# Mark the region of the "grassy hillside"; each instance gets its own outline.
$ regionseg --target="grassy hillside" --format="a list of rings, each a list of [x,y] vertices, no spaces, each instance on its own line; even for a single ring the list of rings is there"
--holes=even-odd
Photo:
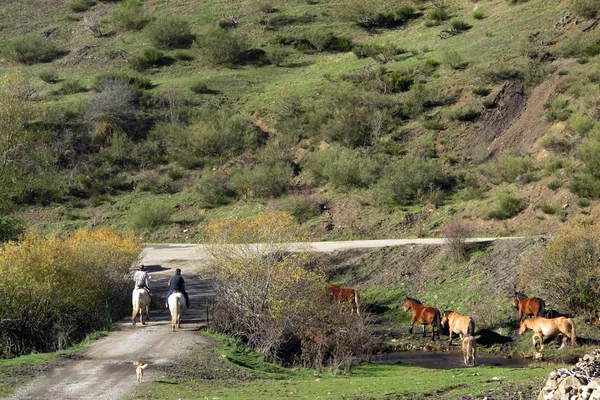
[[[17,154],[0,171],[5,226],[18,231],[20,219],[46,232],[66,232],[85,225],[135,230],[147,241],[199,241],[198,228],[205,219],[245,216],[268,210],[288,211],[311,229],[317,239],[371,238],[436,235],[450,221],[464,221],[477,235],[553,233],[564,221],[593,221],[598,213],[595,198],[600,197],[596,150],[600,144],[596,117],[600,49],[594,19],[596,6],[584,1],[445,1],[331,0],[215,1],[159,0],[108,2],[89,0],[26,2],[9,0],[1,8],[2,37],[0,71],[7,76],[0,101],[18,104],[20,113],[5,113],[0,121],[18,132],[19,140],[3,138],[2,154]]]

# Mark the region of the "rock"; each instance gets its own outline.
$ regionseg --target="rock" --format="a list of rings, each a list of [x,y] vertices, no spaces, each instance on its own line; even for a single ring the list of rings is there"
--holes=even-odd
[[[592,379],[587,385],[588,389],[591,391],[598,389],[600,386],[600,380],[596,379]]]
[[[556,390],[558,387],[558,385],[555,379],[549,378],[546,383],[545,388],[545,389],[548,388],[551,390]]]

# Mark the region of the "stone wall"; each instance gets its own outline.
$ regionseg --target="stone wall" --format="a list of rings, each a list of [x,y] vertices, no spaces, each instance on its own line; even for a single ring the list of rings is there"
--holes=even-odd
[[[539,395],[537,400],[577,400],[581,399],[590,400],[600,400],[600,348],[591,354],[586,354],[581,361],[570,369],[560,369],[551,373],[547,381]]]

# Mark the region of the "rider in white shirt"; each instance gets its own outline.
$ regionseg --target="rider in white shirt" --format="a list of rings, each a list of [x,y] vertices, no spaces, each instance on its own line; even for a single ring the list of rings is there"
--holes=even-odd
[[[150,278],[148,274],[145,270],[145,266],[141,265],[138,271],[135,272],[134,277],[135,286],[134,289],[144,288],[149,292],[147,293],[151,295],[148,283],[149,278]]]

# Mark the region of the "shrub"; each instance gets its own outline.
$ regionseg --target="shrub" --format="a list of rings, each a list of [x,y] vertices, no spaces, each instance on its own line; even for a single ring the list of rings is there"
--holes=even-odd
[[[489,175],[498,182],[502,182],[513,183],[517,182],[524,183],[528,183],[534,180],[536,168],[532,160],[527,156],[519,156],[507,151],[499,157],[494,163],[490,164],[490,171]]]
[[[492,219],[503,220],[510,218],[516,215],[520,212],[525,208],[524,202],[513,194],[508,192],[503,192],[498,197],[498,208],[488,213],[488,217]]]
[[[405,22],[415,17],[415,10],[412,6],[405,5],[396,9],[396,19],[399,21]]]
[[[437,7],[430,11],[428,15],[429,19],[438,23],[449,19],[449,15],[446,9],[442,7]]]
[[[442,61],[446,64],[451,68],[455,70],[461,70],[466,68],[469,64],[461,54],[453,50],[447,50],[443,52],[443,57]]]
[[[273,65],[277,66],[281,66],[285,61],[289,55],[289,51],[282,46],[278,46],[270,50],[268,54],[269,60]]]
[[[6,217],[2,217],[0,220],[0,243],[11,241],[16,241],[25,233],[26,225],[24,221],[19,219],[15,219]]]
[[[216,207],[227,204],[230,202],[234,194],[227,183],[227,176],[216,171],[212,171],[210,168],[203,171],[203,172],[195,187],[195,191],[198,195],[198,199],[201,207]]]
[[[458,19],[455,18],[450,21],[450,24],[453,30],[458,32],[462,32],[470,29],[472,26],[466,22],[462,20]]]
[[[2,53],[7,60],[19,62],[25,64],[32,64],[40,62],[49,62],[60,56],[62,52],[57,45],[49,39],[43,36],[35,34],[29,34],[6,40],[3,42],[1,47]]]
[[[571,113],[571,110],[567,108],[569,104],[567,100],[559,96],[558,96],[550,102],[546,104],[546,119],[550,122],[560,121],[564,121],[568,119]]]
[[[596,123],[594,119],[582,114],[578,113],[572,113],[567,120],[566,128],[572,132],[576,133],[583,136],[593,129]]]
[[[326,290],[325,276],[319,267],[308,269],[304,266],[317,263],[309,252],[291,253],[285,250],[281,243],[307,241],[307,235],[288,214],[265,213],[255,217],[240,219],[210,220],[205,223],[204,231],[205,241],[219,246],[210,246],[212,258],[205,272],[213,277],[216,296],[214,329],[242,340],[249,346],[259,352],[265,360],[292,365],[302,362],[304,366],[311,368],[322,368],[323,363],[337,364],[342,357],[348,371],[352,363],[352,358],[372,352],[373,341],[365,322],[360,318],[355,318],[348,312],[346,304],[332,304]],[[221,246],[225,243],[266,243],[266,246]]]
[[[168,223],[173,209],[173,207],[165,202],[157,201],[152,201],[140,205],[131,211],[130,217],[131,219],[131,224],[134,229],[141,232],[149,230]]]
[[[206,83],[202,81],[198,81],[193,84],[190,88],[191,91],[197,94],[203,94],[210,93],[211,91],[208,87]]]
[[[274,205],[275,211],[286,213],[294,217],[299,223],[303,223],[321,214],[321,207],[319,203],[313,199],[303,195],[292,195],[277,200]]]
[[[47,238],[39,234],[27,233],[20,242],[8,242],[0,250],[0,320],[14,322],[0,324],[0,353],[3,358],[22,355],[31,352],[43,352],[64,349],[95,331],[110,326],[109,317],[116,320],[131,311],[130,292],[130,280],[124,278],[139,255],[141,244],[132,236],[120,236],[108,229],[93,231],[80,230],[65,238],[54,236]]]
[[[550,136],[543,139],[541,145],[546,149],[554,152],[563,153],[567,153],[571,151],[572,147],[572,143],[565,139],[560,139],[555,136]]]
[[[247,39],[236,32],[221,30],[213,30],[197,38],[196,43],[200,49],[205,59],[212,65],[232,65],[244,63],[247,59],[247,53],[249,46]]]
[[[134,119],[136,111],[136,96],[127,83],[118,79],[105,79],[98,84],[97,88],[99,92],[94,94],[91,98],[86,111],[86,118],[96,123],[96,133],[102,135],[109,133],[118,128],[123,128]]]
[[[63,83],[61,87],[57,92],[59,94],[66,95],[75,94],[81,92],[83,92],[87,90],[84,86],[82,86],[79,80],[75,79],[69,79]]]
[[[461,259],[466,255],[467,245],[468,247],[467,241],[472,235],[473,229],[463,222],[452,222],[445,225],[441,230],[442,234],[446,239],[446,244],[450,253],[454,258]]]
[[[546,202],[545,202],[540,205],[539,204],[539,209],[546,214],[553,215],[559,212],[559,208],[557,205]]]
[[[47,83],[53,84],[57,82],[59,78],[57,72],[55,71],[46,70],[42,70],[38,75],[41,80]]]
[[[319,52],[326,51],[335,51],[346,52],[350,50],[352,46],[351,38],[336,36],[333,32],[325,30],[321,28],[315,28],[304,32],[301,36],[298,46],[302,47],[303,44],[308,44],[313,49]]]
[[[486,96],[490,94],[491,93],[491,89],[490,88],[482,87],[474,87],[472,90],[473,94],[477,95],[478,96]]]
[[[574,193],[580,196],[585,197],[596,198],[600,198],[600,180],[594,174],[587,172],[577,172],[572,178],[569,184],[569,189]]]
[[[191,32],[188,22],[177,17],[162,17],[149,24],[145,29],[146,36],[155,47],[162,49],[184,48],[189,46],[194,39],[194,37]]]
[[[381,45],[382,44],[364,43],[358,44],[352,47],[353,52],[357,58],[364,58],[369,57],[379,62],[384,63],[392,61],[397,55],[405,53],[405,49],[401,48],[390,42],[386,42],[385,44]]]
[[[478,119],[480,115],[480,111],[474,109],[470,107],[461,107],[450,111],[448,116],[450,120],[465,122],[470,122],[474,121]]]
[[[437,161],[424,159],[413,155],[409,155],[391,166],[389,171],[382,180],[381,187],[385,201],[401,204],[410,204],[437,190],[443,189],[448,187],[451,179],[441,169]]]
[[[173,55],[173,56],[176,60],[183,61],[190,61],[194,60],[194,58],[191,54],[186,51],[181,50],[177,50]]]
[[[560,181],[556,180],[553,180],[547,184],[548,189],[555,191],[559,189],[562,185]]]
[[[147,22],[147,19],[144,14],[139,0],[123,0],[114,10],[112,20],[113,26],[119,31],[134,31],[142,29]]]
[[[340,147],[331,147],[311,154],[307,159],[306,164],[306,168],[311,174],[317,182],[326,182],[339,189],[348,189],[354,187],[365,187],[375,182],[377,175],[378,163],[374,158],[362,155],[359,151]]]
[[[472,17],[477,20],[481,20],[485,18],[485,14],[483,10],[477,9],[478,10],[474,10],[472,14]]]
[[[141,72],[149,67],[158,65],[162,62],[164,58],[164,54],[160,51],[154,48],[148,48],[144,50],[142,56],[137,56],[131,59],[129,62],[131,68],[139,72]]]
[[[234,191],[239,195],[247,199],[277,197],[286,192],[291,180],[292,174],[292,167],[285,163],[279,163],[273,166],[260,164],[251,169],[243,169],[233,174],[230,179],[230,184]]]
[[[578,153],[579,158],[583,161],[588,172],[595,176],[595,177],[600,178],[600,141],[595,139],[586,139],[580,146]]]
[[[600,294],[597,289],[600,284],[600,274],[597,267],[597,261],[600,256],[600,232],[596,225],[586,226],[579,224],[570,224],[560,229],[550,241],[544,246],[539,246],[523,260],[523,269],[519,276],[519,282],[520,286],[538,294],[563,312],[575,314],[585,313],[590,316],[595,316],[600,303]]]
[[[381,10],[381,4],[373,0],[351,0],[341,5],[340,12],[342,18],[351,22],[365,29],[371,29],[387,27],[393,27],[402,24],[406,22],[405,16],[408,12],[408,8],[403,7],[399,9],[399,13],[394,13],[389,10]]]
[[[590,19],[596,18],[598,16],[600,9],[600,2],[597,0],[574,0],[572,7],[575,12],[580,16]]]
[[[95,5],[96,1],[94,0],[70,0],[69,4],[69,8],[73,11],[76,12],[82,12],[86,11],[94,5]]]

